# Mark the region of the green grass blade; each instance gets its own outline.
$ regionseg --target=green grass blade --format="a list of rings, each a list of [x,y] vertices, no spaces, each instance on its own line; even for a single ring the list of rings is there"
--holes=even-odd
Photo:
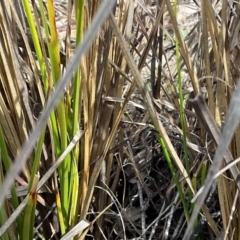
[[[70,183],[72,192],[71,197],[71,202],[70,217],[69,222],[72,228],[75,224],[76,217],[77,211],[76,213],[78,199],[79,185],[79,181],[77,173],[78,171],[78,165],[77,161],[79,158],[79,144],[77,144],[72,154],[73,158],[71,162],[70,177]],[[79,128],[79,123],[81,108],[81,90],[80,92],[81,84],[81,79],[80,66],[76,71],[75,77],[74,77],[72,101],[73,101],[72,126],[71,133],[73,137]],[[76,39],[76,45],[80,44],[82,40],[83,34],[84,9],[84,0],[81,0],[76,2],[76,24],[77,28]]]
[[[28,199],[26,207],[24,211],[23,225],[23,229],[21,237],[21,240],[31,240],[33,239],[33,235],[35,216],[35,212],[37,201],[37,193],[36,191],[39,178],[39,176],[35,175],[33,185],[30,192],[28,196]]]
[[[180,118],[183,136],[182,135],[183,141],[184,159],[185,164],[185,168],[188,174],[190,173],[189,159],[188,157],[187,138],[186,127],[185,114],[184,101],[182,87],[181,67],[181,60],[179,48],[179,43],[177,37],[175,39],[176,52],[175,50],[176,56],[177,74],[177,79],[179,95],[180,111]],[[174,6],[175,16],[177,15],[177,1],[175,0],[174,2]]]
[[[172,175],[173,179],[175,183],[180,196],[182,204],[183,204],[184,211],[185,213],[186,219],[189,219],[190,217],[190,215],[188,207],[186,202],[184,192],[183,194],[182,188],[177,175],[176,174],[176,170],[175,172],[174,166],[171,159],[164,142],[162,138],[159,136],[158,138],[163,150],[163,152],[167,162]]]
[[[34,182],[35,174],[37,174],[39,167],[41,158],[43,142],[44,142],[45,132],[46,128],[44,128],[42,134],[40,136],[37,146],[34,159],[32,168],[31,173],[29,184],[29,193],[32,188]]]
[[[63,236],[66,232],[66,226],[62,211],[62,206],[60,197],[59,193],[56,193],[56,202],[58,213],[59,224],[60,224],[61,233]]]
[[[5,223],[7,219],[7,215],[5,210],[2,206],[0,209],[0,226],[1,226]],[[1,236],[1,240],[9,240],[8,233],[6,232]]]
[[[55,13],[53,5],[53,1],[47,0],[47,8],[48,12],[47,13],[48,18],[47,20],[43,7],[43,2],[39,0],[41,12],[41,16],[43,20],[45,33],[47,41],[47,45],[50,58],[51,71],[54,84],[56,84],[61,76],[60,55],[60,50],[58,37],[55,20]],[[62,209],[65,219],[67,219],[69,208],[69,179],[70,163],[71,159],[69,154],[61,166],[59,170],[60,174],[60,183],[61,193]],[[67,137],[67,125],[65,108],[64,104],[64,100],[62,99],[59,104],[57,108],[58,131],[55,132],[56,138],[60,138],[60,151],[57,156],[59,156],[61,152],[65,150],[68,144]],[[46,23],[48,19],[49,24]]]
[[[32,12],[31,13],[31,8],[30,4],[28,0],[23,0],[24,10],[25,8],[26,17],[28,21],[29,26],[32,38],[36,53],[38,61],[40,67],[41,75],[43,81],[45,93],[47,93],[49,88],[49,84],[47,75],[46,68],[39,40],[37,32],[35,25],[35,23]]]

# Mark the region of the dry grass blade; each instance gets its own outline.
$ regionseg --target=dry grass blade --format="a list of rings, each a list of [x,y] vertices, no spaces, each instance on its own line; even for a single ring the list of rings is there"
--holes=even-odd
[[[91,224],[85,220],[83,220],[81,221],[63,237],[62,236],[61,240],[67,240],[72,238],[81,233],[86,228]]]
[[[231,213],[227,216],[229,216],[228,220],[228,224],[226,228],[224,239],[225,240],[226,240],[228,236],[231,223],[232,222],[234,213],[236,209],[237,200],[239,195],[239,190],[236,191],[236,192],[232,206]]]
[[[203,186],[196,196],[197,197],[197,201],[188,226],[183,239],[188,240],[190,237],[194,226],[195,220],[210,188],[212,184],[214,177],[218,170],[226,152],[233,135],[236,128],[239,123],[240,117],[240,113],[239,109],[240,101],[239,97],[240,91],[240,80],[237,85],[236,89],[233,94],[232,97],[227,115],[226,122],[224,126],[220,140],[214,157],[213,162],[208,172],[208,174]]]
[[[233,166],[240,162],[240,158],[238,158],[236,159],[220,170],[218,172],[215,176],[215,178],[216,178],[222,174]]]
[[[208,35],[208,28],[207,24],[211,24],[212,23],[208,23],[207,12],[207,8],[205,5],[205,1],[202,1],[201,5],[202,19],[202,47],[204,51],[203,54],[203,60],[205,68],[204,67],[205,72],[203,73],[207,76],[209,76],[211,75],[210,66],[209,49],[208,44],[209,46]],[[207,79],[206,82],[209,95],[209,107],[212,114],[216,113],[215,112],[214,101],[213,89],[211,81],[211,79]]]

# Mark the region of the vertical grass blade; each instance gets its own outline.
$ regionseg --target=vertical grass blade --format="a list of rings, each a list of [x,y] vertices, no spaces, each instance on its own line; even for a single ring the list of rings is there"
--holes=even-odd
[[[23,225],[23,229],[21,237],[21,240],[32,240],[33,238],[34,221],[35,217],[35,212],[37,201],[37,194],[36,189],[37,191],[37,185],[39,180],[39,176],[35,175],[34,181],[30,192],[28,196],[27,204],[25,210],[24,209]]]

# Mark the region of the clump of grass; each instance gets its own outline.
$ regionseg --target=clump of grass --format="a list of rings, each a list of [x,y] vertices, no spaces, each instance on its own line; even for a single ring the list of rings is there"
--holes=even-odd
[[[217,153],[224,149],[220,131],[239,75],[237,64],[238,49],[235,40],[238,24],[237,14],[232,14],[239,11],[236,3],[231,4],[226,1],[214,5],[207,1],[189,1],[189,6],[196,8],[199,14],[193,13],[186,17],[196,21],[187,28],[179,24],[182,10],[186,6],[182,3],[166,1],[142,3],[122,0],[117,2],[113,10],[95,1],[68,1],[64,10],[66,17],[65,33],[60,35],[56,19],[58,7],[50,0],[30,3],[24,0],[22,6],[13,1],[0,3],[1,22],[0,66],[0,140],[1,158],[0,171],[2,190],[0,198],[0,234],[3,239],[31,239],[38,236],[45,240],[54,237],[82,239],[86,238],[125,239],[137,238],[150,239],[190,239],[190,231],[201,240],[225,231],[225,239],[238,239],[239,212],[235,210],[238,192],[238,169],[235,164],[225,174],[218,177],[205,201],[206,190],[196,203],[191,202],[196,192],[213,179],[209,168],[216,165]],[[232,122],[232,138],[225,160],[226,164],[239,155],[239,129],[235,130]],[[233,109],[234,114],[239,111]],[[194,101],[188,100],[195,97]]]

